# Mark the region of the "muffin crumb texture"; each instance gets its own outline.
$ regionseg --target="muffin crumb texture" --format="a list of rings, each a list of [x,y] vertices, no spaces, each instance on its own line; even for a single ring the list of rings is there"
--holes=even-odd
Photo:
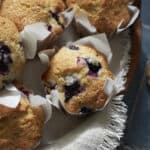
[[[22,31],[26,25],[28,25],[39,22],[45,22],[50,23],[54,26],[58,26],[58,20],[54,20],[57,18],[53,18],[50,13],[51,12],[55,13],[57,15],[65,9],[65,6],[62,0],[14,0],[4,0],[1,5],[0,14],[2,16],[8,18],[13,21],[16,25],[19,31]],[[49,27],[50,29],[50,24]],[[59,21],[60,23],[60,20]]]
[[[18,79],[22,72],[24,67],[25,62],[25,58],[23,49],[20,43],[19,33],[14,23],[6,18],[0,17],[0,55],[0,88],[2,88],[4,83],[10,82],[11,81],[15,79]]]
[[[66,2],[68,7],[75,5],[77,6],[78,10],[78,11],[82,12],[87,15],[91,23],[91,24],[95,26],[98,32],[103,33],[103,32],[107,33],[111,33],[115,31],[117,28],[120,22],[123,21],[122,23],[122,27],[126,26],[128,23],[131,17],[131,14],[129,10],[128,9],[128,5],[131,0],[67,0],[67,2]]]
[[[66,111],[70,112],[71,113],[88,113],[94,111],[103,107],[106,101],[108,96],[105,93],[103,89],[105,82],[107,78],[113,78],[112,72],[109,69],[108,64],[104,55],[98,52],[93,48],[87,46],[75,45],[71,45],[62,48],[53,56],[49,64],[50,65],[48,71],[44,74],[42,78],[44,83],[46,87],[46,91],[50,93],[51,93],[52,90],[58,90],[60,98],[61,103]]]
[[[39,141],[41,137],[43,127],[44,123],[44,113],[42,108],[40,107],[31,107],[27,99],[26,98],[22,98],[19,105],[16,109],[13,109],[2,106],[0,106],[0,149],[3,150],[18,150],[16,149],[25,150],[29,150],[35,148],[35,146]]]

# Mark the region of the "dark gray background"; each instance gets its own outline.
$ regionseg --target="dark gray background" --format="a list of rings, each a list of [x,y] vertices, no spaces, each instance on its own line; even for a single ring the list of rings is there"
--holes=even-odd
[[[129,108],[128,115],[129,116],[126,129],[124,138],[122,139],[121,146],[117,149],[122,150],[150,150],[150,89],[148,89],[146,85],[145,70],[145,65],[148,59],[150,59],[150,0],[142,0],[142,24],[143,32],[142,45],[142,49],[140,61],[138,65],[138,68],[135,75],[129,90],[125,98],[125,102],[127,103]]]

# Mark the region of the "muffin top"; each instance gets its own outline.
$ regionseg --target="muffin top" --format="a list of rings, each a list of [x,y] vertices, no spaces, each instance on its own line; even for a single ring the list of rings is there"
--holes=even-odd
[[[64,10],[65,6],[62,0],[14,0],[3,0],[2,4],[1,5],[0,15],[6,17],[10,19],[15,23],[19,30],[20,31],[22,31],[26,25],[29,25],[37,22],[41,22],[42,21],[47,22],[50,16],[51,16],[50,12],[52,11],[53,12],[58,13]]]
[[[93,0],[67,0],[67,5],[70,6],[75,5],[80,8],[77,10],[80,11],[86,14],[88,17],[91,23],[91,24],[95,26],[98,32],[102,32],[109,33],[114,32],[117,28],[118,24],[123,20],[122,27],[123,27],[128,24],[128,23],[130,19],[131,15],[129,11],[127,5],[128,7],[129,2],[131,2],[131,0]]]
[[[17,28],[14,23],[6,18],[0,17],[0,54],[0,88],[2,88],[3,84],[3,82],[7,82],[15,79],[18,78],[22,71],[24,67],[23,67],[25,63],[25,59],[23,50],[19,42],[20,42],[19,32],[18,32]]]
[[[26,98],[22,98],[17,108],[15,109],[8,108],[1,105],[0,106],[0,149],[14,149],[12,150],[19,149],[33,149],[37,143],[38,143],[41,137],[42,131],[44,124],[44,118],[45,118],[43,109],[40,107],[33,107],[31,106]]]
[[[20,41],[19,33],[17,28],[13,22],[6,18],[0,16],[0,40],[3,41],[15,42],[16,43]]]
[[[104,55],[98,52],[93,48],[88,46],[74,45],[70,45],[65,47],[61,49],[51,58],[48,71],[44,74],[42,78],[46,87],[46,91],[51,94],[52,90],[57,90],[59,90],[58,91],[60,98],[61,103],[65,109],[69,112],[74,113],[86,113],[87,110],[95,111],[95,110],[103,107],[107,99],[107,96],[104,91],[104,85],[107,78],[113,78],[112,72],[109,69],[108,64]]]

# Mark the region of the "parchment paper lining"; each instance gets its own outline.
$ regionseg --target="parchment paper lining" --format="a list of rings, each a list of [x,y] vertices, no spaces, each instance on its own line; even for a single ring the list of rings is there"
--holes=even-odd
[[[18,105],[21,99],[21,92],[20,92],[12,85],[9,85],[5,86],[5,87],[0,94],[0,104],[7,107],[12,108],[16,108]]]
[[[27,98],[32,106],[42,106],[43,109],[45,113],[45,123],[50,119],[52,114],[52,110],[51,105],[48,100],[41,96],[37,95],[30,94],[28,99],[26,96],[27,95],[25,95],[20,91],[13,85],[11,84],[7,84],[9,85],[5,85],[5,87],[1,93],[0,94],[0,104],[7,107],[12,108],[16,108],[20,102],[21,98],[23,97]]]

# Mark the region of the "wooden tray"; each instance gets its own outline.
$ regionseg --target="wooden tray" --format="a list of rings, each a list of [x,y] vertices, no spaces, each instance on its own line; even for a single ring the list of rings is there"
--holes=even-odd
[[[126,90],[128,90],[130,84],[133,78],[137,68],[138,63],[139,63],[141,51],[142,30],[141,21],[141,16],[139,16],[139,17],[135,23],[132,28],[131,34],[132,38],[132,48],[130,53],[131,57],[131,60],[129,72],[128,72],[127,77],[128,81],[127,79],[126,88],[127,86]],[[135,5],[139,7],[140,9],[141,7],[141,0],[136,0]]]

